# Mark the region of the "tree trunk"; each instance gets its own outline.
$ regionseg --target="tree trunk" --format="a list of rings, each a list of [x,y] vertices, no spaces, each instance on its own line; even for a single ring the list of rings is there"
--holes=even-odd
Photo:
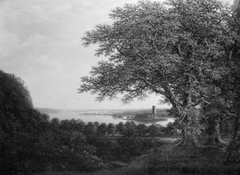
[[[209,124],[207,131],[208,137],[206,143],[206,145],[226,145],[226,142],[223,141],[221,137],[220,130],[220,125],[219,127],[220,120],[220,116],[218,115],[214,116],[212,116],[208,118],[208,126]]]
[[[234,122],[234,126],[232,134],[232,139],[231,137],[230,143],[227,149],[227,154],[226,158],[225,163],[229,163],[238,162],[240,161],[239,155],[240,143],[240,108],[238,108],[237,115]]]
[[[199,133],[199,128],[200,124],[199,122],[200,112],[198,108],[196,108],[192,107],[188,109],[187,116],[186,118],[181,125],[183,135],[181,140],[177,142],[175,146],[184,147],[184,146],[189,147],[199,147],[200,145],[198,141],[197,136]]]

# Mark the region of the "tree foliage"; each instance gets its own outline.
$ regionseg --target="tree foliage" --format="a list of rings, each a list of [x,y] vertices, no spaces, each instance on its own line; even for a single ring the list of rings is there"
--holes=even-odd
[[[12,74],[7,74],[0,70],[0,83],[1,81],[0,88],[0,110],[5,113],[16,115],[20,112],[27,109],[32,108],[33,108],[33,104],[29,92],[25,86],[24,87],[24,83],[22,79]]]
[[[228,163],[233,163],[231,162],[239,163],[239,157],[240,143],[239,145],[240,137],[239,133],[240,129],[240,93],[239,88],[240,90],[240,62],[239,57],[240,59],[240,4],[239,0],[235,0],[234,2],[232,19],[229,23],[230,28],[232,32],[232,36],[234,39],[232,44],[230,48],[230,51],[232,59],[232,69],[231,74],[234,79],[234,81],[232,84],[233,88],[232,89],[235,95],[233,99],[234,106],[233,104],[234,118],[233,127],[231,140],[229,145],[228,148],[228,155],[226,161]]]

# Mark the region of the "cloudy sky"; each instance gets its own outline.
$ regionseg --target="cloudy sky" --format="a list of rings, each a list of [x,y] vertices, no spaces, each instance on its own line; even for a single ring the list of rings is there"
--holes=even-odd
[[[97,46],[83,47],[81,39],[84,35],[85,31],[93,29],[96,24],[111,23],[108,17],[110,10],[118,6],[122,6],[126,3],[136,3],[138,0],[44,0],[0,0],[0,69],[8,73],[12,73],[23,79],[33,99],[34,107],[62,108],[67,109],[111,109],[134,108],[149,108],[153,105],[160,107],[165,107],[159,104],[159,96],[151,96],[144,101],[135,101],[128,105],[122,105],[119,100],[100,102],[96,102],[93,95],[87,94],[78,94],[77,90],[80,84],[80,77],[87,75],[92,66],[96,65],[104,57],[94,57],[94,51]],[[230,4],[234,0],[227,0]]]

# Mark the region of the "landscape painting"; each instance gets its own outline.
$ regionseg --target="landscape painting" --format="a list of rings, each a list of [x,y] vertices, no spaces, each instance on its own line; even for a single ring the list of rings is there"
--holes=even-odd
[[[240,175],[240,0],[234,0],[80,0],[0,0],[0,174],[9,175],[186,175]]]

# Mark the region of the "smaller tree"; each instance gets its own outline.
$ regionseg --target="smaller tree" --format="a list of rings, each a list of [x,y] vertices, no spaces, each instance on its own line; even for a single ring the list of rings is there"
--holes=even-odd
[[[86,123],[79,119],[75,121],[77,122],[76,123],[77,127],[76,125],[76,130],[82,133],[84,132],[84,128],[86,124]]]
[[[147,134],[147,129],[148,129],[146,125],[144,124],[138,124],[136,127],[136,131],[138,136],[146,136]]]
[[[126,122],[124,126],[125,126],[124,136],[129,136],[130,137],[136,135],[136,123],[132,121],[130,122]]]
[[[85,126],[84,131],[84,135],[87,135],[85,136],[90,135],[95,135],[97,131],[96,125],[92,122],[88,122]]]
[[[94,123],[97,128],[100,124],[98,121],[95,121]]]
[[[63,120],[61,120],[60,123],[60,128],[61,130],[70,131],[71,130],[70,121],[67,119]]]
[[[124,124],[125,123],[121,122],[117,124],[116,127],[116,132],[117,132],[122,135],[125,133],[125,129],[126,129]]]
[[[97,131],[97,135],[102,136],[106,136],[108,127],[106,123],[102,123],[98,126]]]
[[[60,120],[58,118],[55,118],[51,119],[51,127],[56,130],[58,130],[60,126]]]
[[[149,134],[150,137],[154,137],[158,136],[160,132],[159,133],[159,129],[156,125],[152,124],[153,125],[148,126],[147,130]]]
[[[116,130],[116,127],[113,123],[109,123],[107,127],[107,131],[108,135],[111,135],[115,134]]]

